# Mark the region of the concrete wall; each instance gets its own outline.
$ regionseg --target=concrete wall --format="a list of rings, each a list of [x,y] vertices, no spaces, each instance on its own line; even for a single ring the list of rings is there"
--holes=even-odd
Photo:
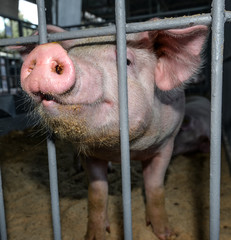
[[[81,23],[81,18],[82,4],[82,0],[67,0],[69,1],[63,0],[58,0],[57,5],[58,3],[58,23],[56,23],[60,26],[64,26],[77,25]]]
[[[18,0],[0,0],[0,15],[8,16],[11,17],[18,18]]]

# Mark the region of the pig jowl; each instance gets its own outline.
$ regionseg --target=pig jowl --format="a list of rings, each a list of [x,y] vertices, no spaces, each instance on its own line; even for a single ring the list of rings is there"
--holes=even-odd
[[[28,53],[26,47],[23,47],[23,54],[24,62],[21,72],[21,84],[23,89],[35,104],[35,111],[41,116],[41,121],[59,137],[71,141],[81,154],[89,181],[88,208],[88,224],[85,240],[105,240],[105,230],[110,231],[110,226],[107,214],[108,185],[107,180],[107,167],[108,161],[120,161],[119,116],[116,42],[114,36],[108,36],[64,41],[59,43],[49,43],[38,46]],[[128,83],[129,131],[131,159],[141,161],[143,170],[146,199],[146,219],[159,239],[172,239],[174,232],[169,225],[164,201],[164,178],[172,153],[175,136],[179,130],[184,114],[184,83],[193,75],[197,73],[201,65],[201,52],[207,37],[207,26],[194,26],[183,29],[178,29],[151,31],[127,35],[127,67]],[[54,26],[48,26],[48,32],[59,32],[64,30]]]

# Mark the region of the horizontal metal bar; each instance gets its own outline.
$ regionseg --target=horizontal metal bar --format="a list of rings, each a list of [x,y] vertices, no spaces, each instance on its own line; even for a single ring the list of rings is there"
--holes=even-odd
[[[188,27],[201,24],[208,25],[211,23],[211,15],[209,14],[199,14],[201,15],[188,16],[173,18],[157,19],[154,21],[149,21],[137,23],[133,23],[127,24],[126,31],[128,33],[142,32],[143,31],[167,29],[180,28]]]
[[[202,14],[200,15],[189,16],[174,18],[170,18],[160,19],[153,21],[147,21],[143,22],[133,23],[126,24],[126,33],[140,32],[150,30],[168,29],[175,28],[182,28],[190,26],[202,24],[209,25],[211,22],[211,14]],[[99,36],[114,35],[116,34],[116,30],[115,25],[111,26],[80,30],[78,30],[67,32],[48,34],[48,41],[51,42],[63,40],[82,38]],[[0,39],[0,46],[7,46],[24,44],[35,43],[39,42],[38,36],[31,36],[27,37],[23,37],[11,39]]]
[[[23,45],[35,43],[37,44],[39,41],[39,37],[37,36],[28,36],[26,37],[10,38],[4,39],[0,39],[0,47],[7,46],[19,45]]]

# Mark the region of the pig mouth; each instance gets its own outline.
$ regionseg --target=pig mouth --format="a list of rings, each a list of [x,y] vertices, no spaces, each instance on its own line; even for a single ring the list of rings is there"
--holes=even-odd
[[[69,105],[69,106],[74,105],[80,105],[84,107],[85,106],[96,107],[96,106],[104,103],[109,105],[112,106],[112,101],[104,99],[103,96],[98,99],[94,102],[93,103],[83,102],[75,102],[77,103],[71,102],[66,102],[59,98],[51,94],[39,92],[37,93],[33,93],[34,97],[35,97],[34,100],[38,103],[42,103],[44,106],[44,103],[52,102],[57,104],[60,105],[66,106]]]
[[[41,100],[42,102],[44,100],[49,101],[53,101],[57,102],[57,101],[52,95],[46,94],[41,94],[43,93],[40,94]]]
[[[57,98],[50,94],[47,94],[40,92],[36,93],[33,93],[33,94],[36,99],[35,99],[36,101],[42,103],[40,102],[47,101],[51,101],[61,104],[63,103],[57,99]]]
[[[71,105],[62,101],[62,100],[55,96],[54,95],[40,92],[36,92],[38,93],[33,93],[33,97],[34,101],[38,104],[46,105],[48,104],[44,104],[49,102],[51,103],[54,103],[60,105]]]

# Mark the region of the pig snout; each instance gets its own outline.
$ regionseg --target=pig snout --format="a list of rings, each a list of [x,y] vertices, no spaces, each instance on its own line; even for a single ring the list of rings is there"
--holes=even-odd
[[[42,100],[42,96],[51,96],[64,94],[68,92],[72,89],[75,84],[75,69],[72,60],[68,56],[66,50],[61,47],[58,43],[48,43],[36,47],[28,56],[25,60],[21,70],[21,85],[24,90],[33,98],[38,101]]]

